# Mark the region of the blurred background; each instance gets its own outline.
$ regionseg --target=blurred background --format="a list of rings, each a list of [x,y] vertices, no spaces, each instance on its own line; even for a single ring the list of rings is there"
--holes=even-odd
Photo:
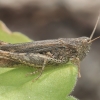
[[[18,31],[23,33],[30,37],[31,39],[36,40],[50,39],[67,37],[66,38],[86,36],[89,37],[93,29],[100,11],[100,0],[0,0],[0,20],[2,20],[8,27],[11,31]],[[87,57],[81,63],[81,74],[82,76],[78,81],[74,91],[73,91],[72,95],[76,97],[81,100],[100,100],[100,44],[100,39],[96,41],[95,41],[92,46],[91,51]],[[97,29],[93,38],[94,38],[100,35],[100,21],[99,23]]]

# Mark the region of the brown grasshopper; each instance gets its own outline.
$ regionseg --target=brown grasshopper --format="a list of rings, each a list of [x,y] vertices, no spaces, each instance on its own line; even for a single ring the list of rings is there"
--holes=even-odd
[[[90,37],[86,37],[72,38],[63,38],[50,40],[34,41],[35,42],[20,43],[12,44],[0,41],[0,58],[2,63],[2,61],[15,64],[18,63],[27,65],[32,66],[36,68],[41,68],[41,70],[40,75],[35,79],[37,79],[41,76],[44,69],[46,65],[56,65],[60,64],[67,63],[70,61],[75,64],[78,65],[79,75],[80,78],[80,70],[79,65],[80,67],[80,61],[82,61],[90,50],[91,45],[93,41],[99,38],[100,38],[100,36],[94,39],[92,39],[94,33],[96,29],[98,22],[100,18],[100,16],[99,16],[93,31]]]

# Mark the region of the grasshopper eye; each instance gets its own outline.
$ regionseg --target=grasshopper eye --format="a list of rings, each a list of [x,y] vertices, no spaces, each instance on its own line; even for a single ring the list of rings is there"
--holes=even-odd
[[[83,41],[83,43],[87,43],[91,41],[91,39],[89,38],[84,38]]]
[[[90,42],[91,40],[92,39],[87,39],[87,42]]]

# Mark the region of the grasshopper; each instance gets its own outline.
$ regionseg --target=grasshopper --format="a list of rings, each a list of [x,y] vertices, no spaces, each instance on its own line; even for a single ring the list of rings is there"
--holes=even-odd
[[[93,36],[97,26],[98,22],[100,18],[100,16],[99,16],[92,33],[90,37],[86,37],[72,38],[64,38],[48,40],[37,41],[24,43],[20,43],[12,44],[1,41],[0,42],[0,56],[1,62],[6,62],[15,64],[18,63],[27,65],[32,66],[36,68],[42,69],[41,70],[39,76],[35,79],[37,79],[41,76],[44,69],[46,65],[56,65],[60,64],[67,63],[70,61],[78,66],[78,73],[79,77],[81,77],[80,72],[80,61],[82,61],[86,56],[90,50],[90,49],[92,42],[99,38],[100,38],[100,36],[94,39],[92,39]]]

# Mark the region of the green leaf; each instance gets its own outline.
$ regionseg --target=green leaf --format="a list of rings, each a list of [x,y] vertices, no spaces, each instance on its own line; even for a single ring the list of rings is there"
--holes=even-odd
[[[77,66],[76,66],[69,62],[70,63],[60,65],[58,66],[46,66],[44,70],[42,75],[41,76],[38,80],[34,80],[37,76],[38,78],[39,73],[34,74],[32,75],[28,75],[27,77],[27,74],[32,72],[36,70],[37,69],[24,65],[15,65],[14,68],[10,68],[11,66],[6,67],[8,68],[0,68],[0,100],[78,100],[73,97],[69,96],[69,95],[73,90],[77,80],[77,75],[78,71],[77,70]],[[12,43],[25,42],[25,41],[27,42],[31,41],[30,39],[23,35],[18,33],[13,33],[8,29],[4,27],[0,27],[0,40],[4,40],[3,41]],[[1,24],[0,26],[2,26]]]
[[[11,32],[1,20],[0,23],[0,40],[11,43],[17,43],[28,42],[32,41],[32,40],[28,38],[28,37],[24,35],[19,32]]]

